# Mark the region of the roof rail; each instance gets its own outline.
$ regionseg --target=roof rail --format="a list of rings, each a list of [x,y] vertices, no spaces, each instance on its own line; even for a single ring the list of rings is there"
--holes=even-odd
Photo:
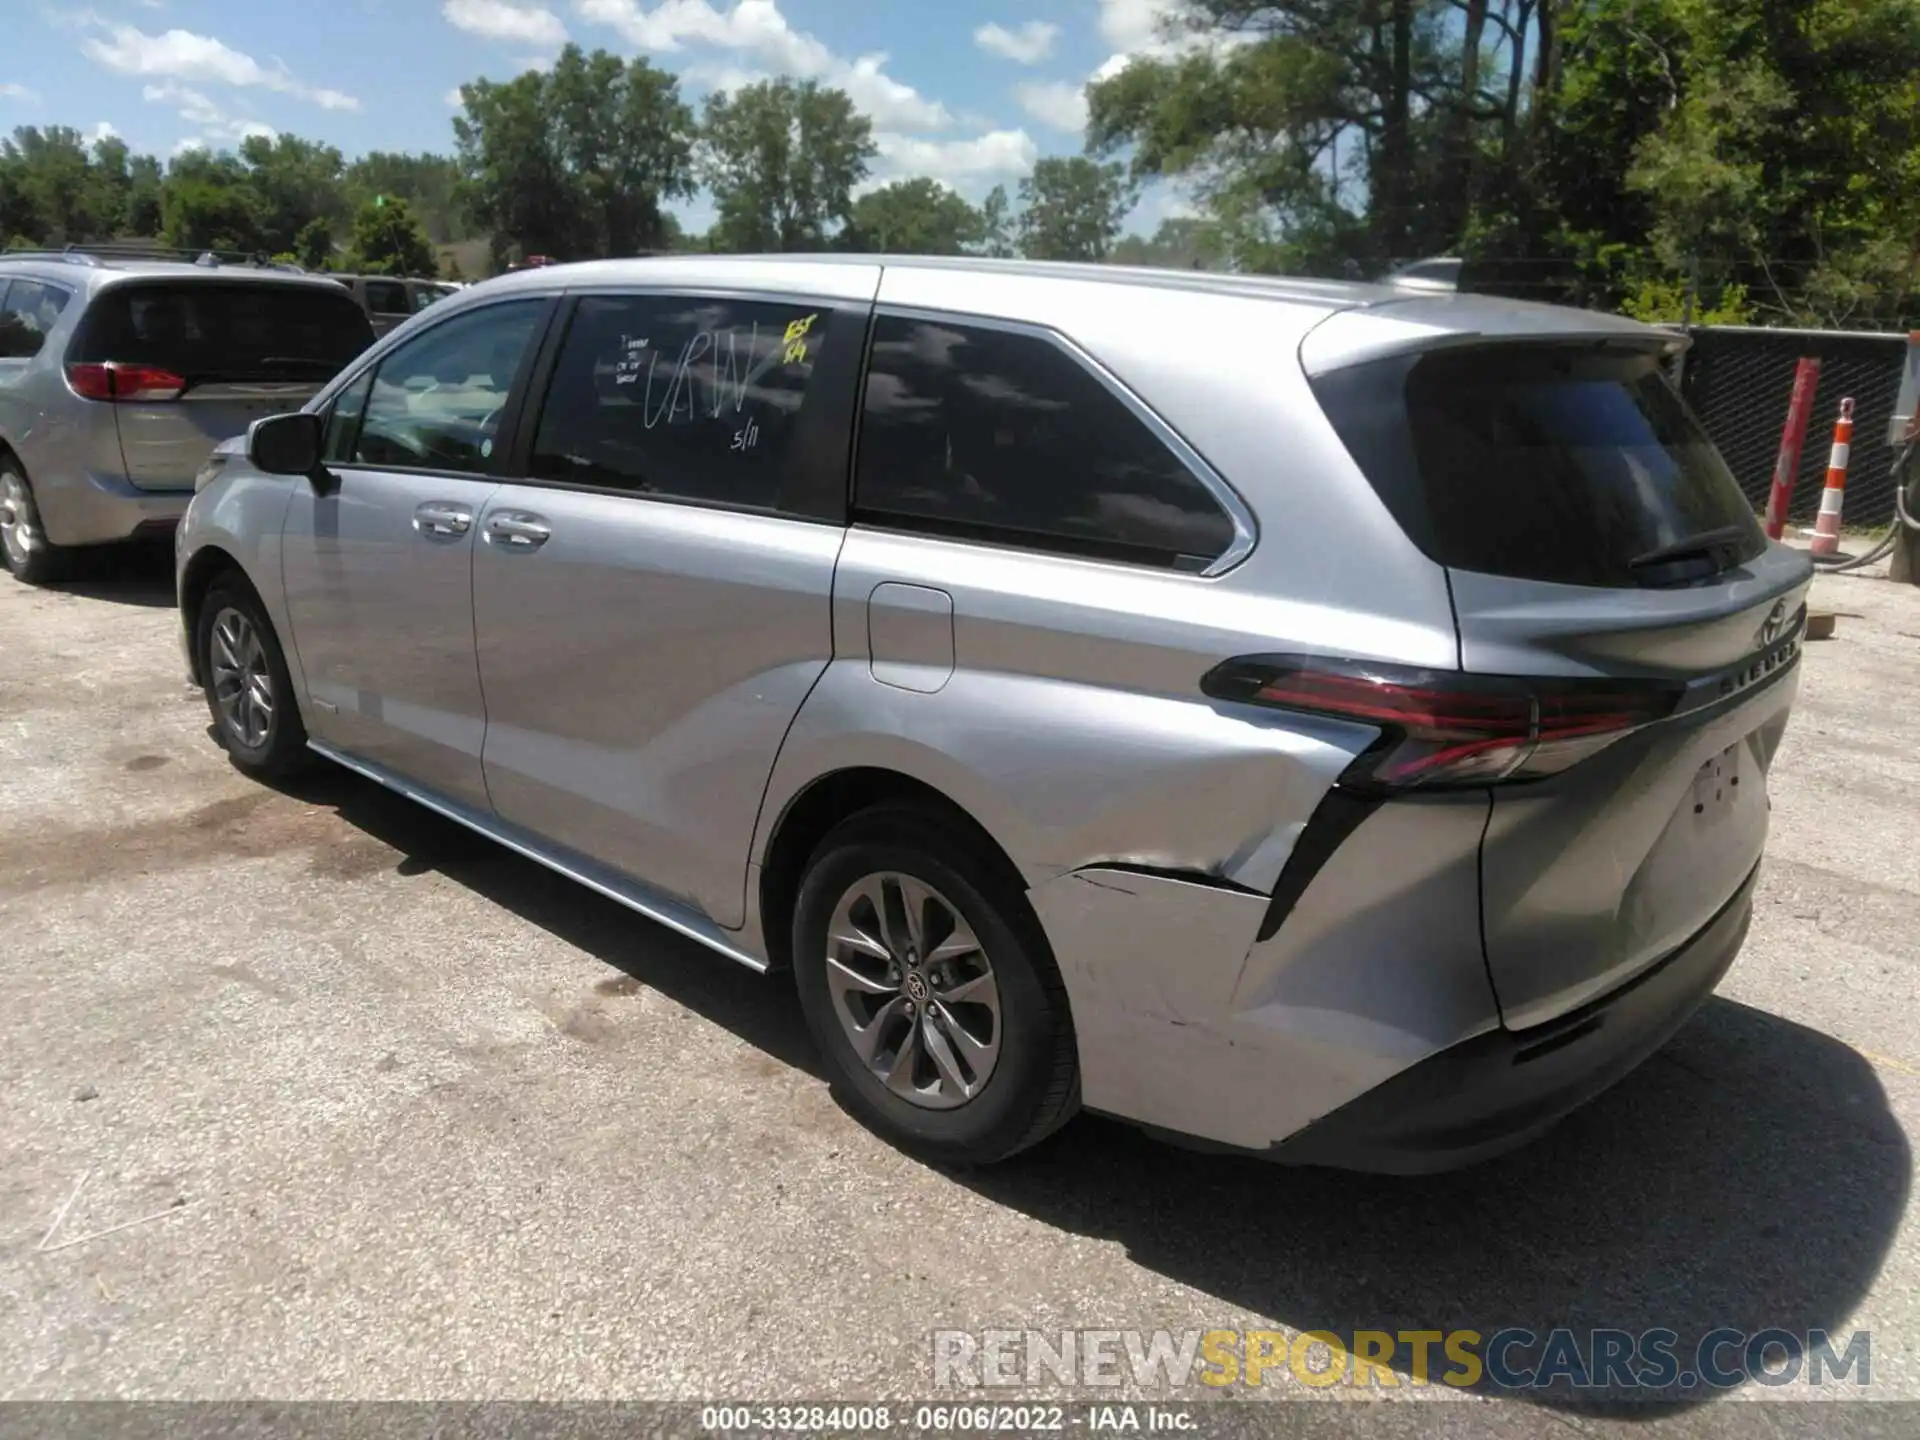
[[[8,247],[0,251],[0,259],[50,259],[70,263],[97,266],[102,262],[91,255],[43,247]]]
[[[109,260],[154,260],[196,264],[209,267],[231,264],[307,274],[305,267],[292,262],[273,260],[267,253],[170,246],[154,241],[134,239],[117,241],[75,242],[59,248],[46,246],[9,249],[1,253],[14,257],[30,256],[98,266]]]

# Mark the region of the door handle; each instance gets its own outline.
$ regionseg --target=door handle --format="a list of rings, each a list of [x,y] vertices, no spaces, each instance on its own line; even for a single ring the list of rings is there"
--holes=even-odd
[[[490,542],[510,549],[529,550],[544,544],[551,534],[551,529],[543,518],[530,512],[503,510],[491,514],[486,521],[485,538]]]
[[[413,528],[422,535],[443,537],[463,535],[469,530],[473,517],[471,509],[456,502],[426,502],[416,507],[413,518]]]

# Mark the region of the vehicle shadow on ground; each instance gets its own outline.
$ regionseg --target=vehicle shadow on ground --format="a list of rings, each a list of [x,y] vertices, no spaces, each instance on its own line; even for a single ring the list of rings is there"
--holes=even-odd
[[[91,548],[75,551],[69,558],[66,577],[43,587],[49,591],[113,603],[152,608],[172,608],[176,603],[172,547],[144,543],[136,545]]]
[[[1450,1175],[1402,1179],[1282,1167],[1253,1158],[1182,1151],[1115,1122],[1085,1115],[1044,1145],[999,1167],[951,1172],[953,1181],[1052,1226],[1124,1246],[1132,1262],[1221,1301],[1220,1329],[1254,1326],[1240,1311],[1331,1333],[1525,1329],[1544,1339],[1557,1326],[1586,1331],[1671,1329],[1678,1369],[1691,1372],[1699,1339],[1713,1330],[1831,1331],[1836,1356],[1846,1347],[1848,1319],[1880,1269],[1904,1212],[1912,1173],[1909,1143],[1871,1066],[1844,1043],[1766,1012],[1714,998],[1663,1051],[1623,1083],[1519,1153]],[[436,870],[815,1078],[823,1074],[786,977],[761,978],[565,879],[344,770],[324,765],[289,788],[402,854],[401,873]],[[1659,1391],[1503,1389],[1484,1374],[1472,1388],[1566,1408],[1631,1398],[1620,1413],[1646,1418],[1723,1393],[1705,1385]],[[1404,1383],[1414,1374],[1414,1344],[1398,1345],[1387,1362]],[[1540,1347],[1517,1344],[1506,1353],[1515,1368],[1535,1365]],[[1453,1367],[1436,1345],[1429,1369],[1435,1380]],[[1743,1367],[1738,1348],[1717,1352],[1722,1367]],[[1260,1105],[1258,1095],[1221,1096],[1221,1104]],[[1291,1387],[1281,1365],[1268,1379]]]
[[[502,846],[336,765],[321,763],[279,788],[296,799],[331,809],[361,831],[403,855],[395,867],[401,875],[437,872],[728,1030],[776,1060],[820,1079],[823,1075],[787,976],[763,977]]]
[[[1715,1330],[1833,1331],[1833,1354],[1844,1351],[1849,1317],[1880,1269],[1904,1212],[1912,1173],[1909,1144],[1870,1065],[1842,1042],[1768,1013],[1715,997],[1655,1059],[1537,1143],[1507,1157],[1450,1175],[1400,1179],[1268,1166],[1238,1157],[1177,1152],[1115,1122],[1085,1119],[1027,1158],[958,1178],[985,1195],[1052,1225],[1123,1245],[1137,1265],[1300,1330],[1385,1331],[1527,1329],[1543,1342],[1556,1326],[1576,1330],[1585,1357],[1589,1330],[1673,1330],[1679,1372],[1692,1374],[1700,1338]],[[1632,1401],[1620,1413],[1647,1415],[1721,1394],[1705,1383],[1648,1391],[1596,1386],[1510,1391],[1484,1375],[1472,1389],[1560,1406]],[[1506,1353],[1516,1369],[1532,1370],[1543,1346],[1519,1344]],[[1415,1345],[1395,1345],[1392,1370],[1411,1376]],[[1737,1347],[1714,1356],[1724,1371],[1745,1367]],[[1434,1346],[1430,1375],[1455,1369]],[[1776,1347],[1765,1367],[1779,1373],[1791,1364]],[[1259,1096],[1231,1096],[1221,1103],[1258,1105]],[[1829,1396],[1851,1391],[1853,1381],[1830,1383]]]

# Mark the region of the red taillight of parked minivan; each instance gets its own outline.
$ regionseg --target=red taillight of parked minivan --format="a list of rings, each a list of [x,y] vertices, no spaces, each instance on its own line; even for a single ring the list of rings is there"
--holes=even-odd
[[[88,399],[118,403],[171,401],[179,398],[186,388],[187,380],[178,374],[155,366],[114,362],[71,363],[66,366],[67,381],[76,394]]]
[[[1378,726],[1381,736],[1341,776],[1342,787],[1372,793],[1480,785],[1536,778],[1561,771],[1635,730],[1671,715],[1682,696],[1681,686],[1661,681],[1559,680],[1467,675],[1363,662],[1282,656],[1252,656],[1225,662],[1204,677],[1202,689],[1211,696]]]

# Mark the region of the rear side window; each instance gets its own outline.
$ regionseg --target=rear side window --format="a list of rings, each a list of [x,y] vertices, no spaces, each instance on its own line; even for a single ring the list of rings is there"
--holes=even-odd
[[[382,314],[403,314],[410,312],[405,285],[397,281],[377,280],[364,281],[367,305],[372,311]]]
[[[716,505],[836,517],[816,507],[816,492],[839,456],[832,482],[844,510],[844,457],[860,319],[805,300],[783,302],[645,294],[586,296],[579,302],[558,358],[535,435],[529,471],[534,478]]]
[[[38,281],[17,279],[0,283],[5,298],[0,298],[0,359],[32,358],[42,347],[46,335],[57,322],[69,299],[69,293],[61,288]]]
[[[881,523],[1037,549],[1093,555],[1196,571],[1216,560],[1234,541],[1234,524],[1209,489],[1120,398],[1069,353],[1040,335],[882,315],[875,324],[861,429],[855,503],[861,516]]]
[[[196,381],[320,382],[330,378],[371,343],[373,336],[365,315],[348,294],[330,285],[250,284],[242,282],[200,282],[189,284],[127,284],[105,289],[94,299],[67,358],[76,362],[137,364],[157,367]]]
[[[1718,530],[1744,532],[1724,553],[1724,563],[1739,564],[1763,553],[1765,537],[1721,457],[1648,354],[1608,355],[1568,347],[1520,346],[1402,357],[1341,370],[1314,380],[1315,393],[1348,449],[1410,538],[1437,563],[1482,574],[1617,589],[1653,582],[1673,569],[1650,561],[1657,551]],[[1720,567],[1703,560],[1701,576]]]

